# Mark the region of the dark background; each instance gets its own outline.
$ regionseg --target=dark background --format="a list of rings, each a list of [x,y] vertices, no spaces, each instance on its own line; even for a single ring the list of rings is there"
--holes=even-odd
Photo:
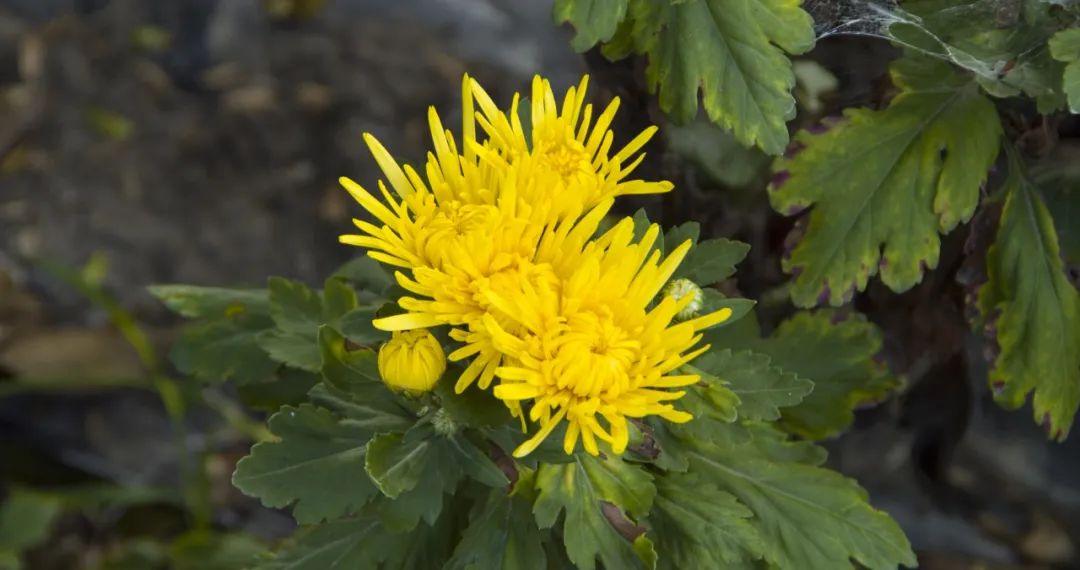
[[[166,415],[137,355],[111,325],[107,312],[80,290],[69,276],[95,254],[108,261],[103,288],[136,318],[163,356],[180,325],[145,289],[156,282],[259,287],[272,274],[316,284],[358,251],[336,243],[357,208],[335,182],[343,174],[367,184],[379,176],[359,135],[372,131],[397,157],[422,158],[427,142],[426,106],[435,105],[451,126],[460,114],[460,79],[467,70],[502,102],[539,72],[563,89],[587,70],[593,74],[592,100],[624,97],[619,133],[628,137],[647,124],[665,122],[641,84],[641,62],[608,63],[593,52],[580,57],[569,48],[570,32],[551,23],[549,2],[537,0],[334,0],[306,15],[304,1],[283,3],[296,11],[280,14],[260,0],[0,0],[0,490],[104,484],[127,488],[176,488],[181,457]],[[905,528],[926,568],[1080,568],[1080,442],[1049,443],[1026,409],[1010,413],[994,407],[985,388],[980,346],[969,340],[953,275],[968,227],[945,241],[942,268],[911,292],[897,297],[875,284],[856,303],[886,330],[886,357],[909,382],[902,396],[860,413],[852,432],[830,443],[831,465],[858,479]],[[678,193],[622,203],[625,212],[643,206],[666,225],[690,219],[702,222],[706,234],[739,238],[755,247],[738,275],[742,294],[759,299],[767,322],[784,315],[778,257],[791,223],[770,212],[763,192],[769,161],[699,124],[695,129],[664,129],[640,174],[675,180]],[[46,544],[29,553],[30,568],[108,568],[139,543],[172,540],[186,529],[191,516],[173,502],[148,500],[109,503],[64,511]],[[260,507],[231,488],[228,476],[251,442],[203,404],[188,411],[184,448],[204,461],[214,528],[273,541],[291,533],[291,518]],[[889,95],[884,66],[894,54],[883,39],[832,36],[810,54],[839,80],[811,113],[803,93],[799,125],[851,105],[878,105]],[[215,406],[233,406],[228,390],[212,389],[203,396]]]

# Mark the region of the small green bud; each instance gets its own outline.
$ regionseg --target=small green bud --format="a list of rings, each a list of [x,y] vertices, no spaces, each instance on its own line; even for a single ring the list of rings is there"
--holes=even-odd
[[[675,315],[675,321],[684,321],[695,317],[702,308],[704,303],[704,297],[702,289],[691,280],[684,278],[679,278],[670,282],[665,289],[664,294],[673,298],[677,301],[682,301],[685,297],[690,296],[691,300],[687,302],[684,308]]]
[[[439,408],[432,417],[432,424],[436,432],[444,437],[454,435],[458,430],[458,425],[451,416],[445,409]]]

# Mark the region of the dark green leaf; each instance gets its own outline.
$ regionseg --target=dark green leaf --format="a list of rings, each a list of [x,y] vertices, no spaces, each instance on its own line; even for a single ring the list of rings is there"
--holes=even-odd
[[[321,380],[318,375],[290,368],[281,368],[276,377],[260,382],[245,384],[237,387],[237,394],[241,402],[248,407],[262,411],[273,412],[286,405],[296,406],[307,401],[307,393]]]
[[[735,267],[747,254],[750,246],[744,243],[725,239],[713,239],[703,241],[694,245],[674,274],[672,278],[686,278],[701,286],[717,283],[726,279],[735,273]]]
[[[260,555],[266,552],[266,547],[254,538],[244,534],[217,534],[206,532],[191,532],[182,536],[171,545],[169,555],[174,570],[236,570],[253,566]]]
[[[663,569],[712,568],[726,568],[761,558],[764,546],[762,539],[749,520],[753,513],[729,493],[718,490],[713,484],[704,482],[696,475],[684,473],[669,473],[657,479],[656,504],[649,517],[661,554],[659,567]]]
[[[232,483],[245,494],[258,498],[269,508],[282,508],[294,503],[293,516],[302,524],[337,518],[356,511],[365,504],[376,491],[364,468],[365,446],[372,433],[365,428],[349,424],[328,410],[306,404],[295,408],[287,406],[269,419],[270,430],[282,440],[275,442],[256,443],[250,455],[239,461]]]
[[[532,475],[524,475],[518,482],[513,493],[507,495],[503,489],[494,490],[487,495],[487,499],[475,507],[469,525],[464,531],[446,570],[545,570],[548,566],[542,543],[543,537],[530,512],[532,506],[530,500],[522,494],[532,487]]]
[[[780,416],[780,408],[797,405],[813,390],[813,383],[772,365],[768,356],[748,351],[735,352],[726,349],[708,353],[695,360],[695,367],[725,382],[732,392],[738,396],[738,410],[740,417],[756,420],[777,420]]]
[[[395,281],[393,275],[389,273],[376,261],[366,256],[362,256],[350,261],[345,264],[334,273],[333,277],[341,278],[354,283],[365,292],[372,293],[381,298],[387,291],[395,285]]]
[[[778,567],[811,570],[834,570],[852,567],[851,558],[872,570],[893,570],[899,564],[915,567],[916,559],[900,527],[885,513],[875,510],[868,504],[866,493],[853,482],[830,470],[799,463],[785,463],[770,459],[751,445],[723,448],[699,441],[691,456],[691,472],[735,497],[755,515],[749,520],[763,540],[765,559]]]
[[[5,551],[15,554],[43,543],[49,536],[53,523],[61,511],[62,504],[57,498],[30,491],[14,490],[0,506],[0,552]]]
[[[241,313],[237,315],[188,326],[171,350],[171,358],[175,366],[183,373],[205,381],[218,382],[229,380],[242,384],[263,380],[270,376],[278,366],[258,345],[256,338],[259,334],[271,328],[273,324],[268,317],[254,314]]]
[[[391,498],[395,498],[404,492],[412,489],[419,483],[425,472],[429,461],[434,451],[432,439],[407,438],[401,433],[378,434],[368,442],[365,463],[367,471],[382,493]]]
[[[628,569],[642,567],[644,563],[631,544],[616,531],[601,510],[601,501],[609,502],[632,516],[644,516],[651,507],[655,493],[651,476],[642,469],[613,456],[599,458],[578,454],[572,463],[558,465],[542,464],[537,471],[536,486],[539,492],[533,511],[540,528],[549,528],[554,525],[561,511],[565,510],[564,539],[567,555],[580,570],[594,570],[597,557],[608,568]]]
[[[357,519],[338,521],[302,529],[274,559],[257,566],[258,570],[353,570],[378,568],[380,564],[388,558],[411,547],[409,535],[390,532],[378,519],[371,517],[362,517]]]

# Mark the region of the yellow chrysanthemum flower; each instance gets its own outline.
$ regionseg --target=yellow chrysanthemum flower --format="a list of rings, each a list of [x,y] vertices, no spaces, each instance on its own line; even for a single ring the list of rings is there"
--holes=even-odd
[[[444,351],[436,338],[426,330],[394,332],[391,339],[383,344],[378,351],[377,362],[381,378],[386,385],[396,391],[403,391],[416,394],[430,391],[436,385],[446,369],[446,359]]]
[[[532,452],[564,419],[568,421],[563,450],[572,454],[579,437],[589,454],[599,453],[597,439],[607,442],[615,453],[623,453],[629,441],[628,419],[656,415],[675,423],[691,420],[690,414],[675,409],[670,402],[683,396],[686,392],[669,390],[697,383],[698,375],[680,373],[678,369],[709,348],[695,346],[703,338],[699,331],[727,320],[733,312],[726,308],[672,326],[673,318],[694,299],[666,296],[650,310],[649,304],[675,271],[692,244],[687,240],[661,262],[659,252],[651,249],[659,234],[659,226],[652,225],[639,243],[632,243],[633,221],[626,218],[605,234],[575,254],[574,267],[558,288],[523,286],[511,295],[487,294],[492,303],[516,321],[516,335],[489,316],[484,321],[497,349],[510,360],[494,372],[501,382],[494,389],[495,396],[507,402],[533,401],[528,417],[541,428],[514,452],[519,457]]]
[[[516,415],[540,424],[537,432],[514,452],[520,457],[534,450],[564,418],[568,427],[563,446],[571,454],[580,440],[588,453],[599,453],[598,440],[606,441],[619,454],[628,444],[628,419],[654,415],[681,422],[691,417],[670,404],[685,393],[674,389],[697,382],[697,376],[678,373],[679,368],[708,347],[694,348],[701,338],[697,331],[727,319],[732,312],[726,309],[673,325],[676,314],[697,310],[698,295],[668,296],[648,308],[690,248],[688,241],[663,260],[652,248],[660,229],[653,225],[639,242],[633,243],[633,222],[627,218],[598,238],[593,238],[617,195],[668,192],[671,183],[627,179],[644,157],[639,151],[657,129],[649,128],[612,154],[614,136],[610,127],[619,103],[616,98],[593,122],[593,105],[584,103],[588,78],[567,91],[560,108],[548,82],[538,77],[533,80],[527,131],[519,113],[520,95],[515,95],[507,113],[500,110],[477,82],[464,77],[462,143],[458,146],[433,109],[428,112],[434,151],[428,154],[423,176],[410,167],[399,165],[382,145],[368,134],[365,139],[390,185],[379,182],[380,200],[350,179],[341,179],[344,186],[376,221],[353,220],[361,234],[341,236],[342,242],[367,248],[371,257],[403,269],[395,274],[398,283],[412,294],[398,300],[405,313],[375,320],[375,327],[395,332],[390,345],[420,346],[428,327],[450,325],[450,337],[462,345],[448,356],[453,361],[472,359],[454,386],[459,393],[474,383],[486,390],[498,378],[494,392]],[[400,359],[409,353],[403,347],[385,373],[420,385],[421,372],[431,372],[433,351],[411,353],[420,363],[408,366]]]

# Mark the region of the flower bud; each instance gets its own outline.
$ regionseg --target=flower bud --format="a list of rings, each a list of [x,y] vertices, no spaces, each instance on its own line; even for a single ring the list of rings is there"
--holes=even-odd
[[[390,340],[382,345],[378,353],[378,368],[384,383],[393,390],[416,394],[428,392],[436,385],[446,369],[446,358],[444,352],[437,339],[427,330],[395,331]]]
[[[679,278],[670,282],[665,289],[664,294],[673,298],[678,302],[687,296],[691,296],[691,299],[681,311],[674,316],[677,321],[683,321],[696,317],[698,312],[702,309],[704,301],[703,291],[699,286],[689,279]]]

